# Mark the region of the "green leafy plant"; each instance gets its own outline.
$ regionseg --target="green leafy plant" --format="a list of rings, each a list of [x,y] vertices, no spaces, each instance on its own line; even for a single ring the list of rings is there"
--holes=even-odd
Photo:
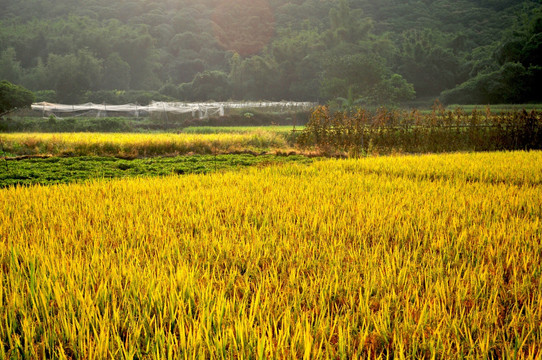
[[[34,96],[32,92],[28,90],[21,86],[15,85],[5,80],[0,81],[0,116],[4,115],[16,109],[30,106],[34,100]]]

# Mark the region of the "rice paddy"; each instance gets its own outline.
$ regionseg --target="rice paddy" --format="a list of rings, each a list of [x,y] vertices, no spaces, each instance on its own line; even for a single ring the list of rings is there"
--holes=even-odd
[[[538,358],[542,355],[542,186],[542,151],[494,153],[431,155],[316,161],[310,164],[288,164],[207,174],[94,181],[50,186],[13,187],[0,190],[0,358],[83,358],[87,359],[230,358],[290,359],[305,358]]]
[[[110,156],[133,157],[167,156],[193,154],[207,154],[245,152],[264,152],[279,149],[290,149],[289,145],[284,135],[273,131],[257,131],[244,133],[187,134],[161,133],[157,134],[127,133],[112,134],[108,133],[12,133],[0,134],[0,142],[5,153],[20,155],[37,154],[47,154],[63,156]]]

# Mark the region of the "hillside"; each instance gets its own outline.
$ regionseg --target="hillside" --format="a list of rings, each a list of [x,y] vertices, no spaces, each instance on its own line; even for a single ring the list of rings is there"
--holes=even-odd
[[[22,85],[36,92],[38,100],[65,102],[145,102],[156,97],[193,101],[238,99],[295,100],[368,104],[396,104],[416,100],[429,102],[438,97],[449,103],[479,103],[524,102],[542,100],[535,90],[541,76],[542,14],[539,1],[471,0],[456,1],[338,0],[334,1],[306,0],[289,1],[281,0],[158,0],[107,1],[103,0],[2,0],[4,9],[0,14],[0,78]]]

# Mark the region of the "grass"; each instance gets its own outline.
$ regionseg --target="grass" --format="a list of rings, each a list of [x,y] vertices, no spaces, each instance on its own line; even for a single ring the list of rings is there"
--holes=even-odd
[[[148,117],[142,117],[138,118],[132,117],[109,117],[105,118],[87,117],[77,117],[57,118],[53,116],[48,118],[38,117],[13,116],[15,117],[5,119],[0,117],[0,131],[5,132],[74,132],[137,132],[168,131],[177,130],[183,127],[178,123],[167,123],[163,121],[154,121]]]
[[[447,105],[445,109],[454,111],[459,108],[467,112],[471,112],[476,109],[476,110],[484,112],[489,108],[493,113],[499,113],[513,111],[522,110],[524,109],[528,111],[536,110],[540,111],[542,108],[542,104],[502,104],[480,105],[455,105]]]
[[[195,154],[215,154],[249,152],[270,152],[278,150],[289,151],[293,145],[289,139],[280,133],[260,131],[262,132],[243,133],[193,134],[174,134],[170,133],[150,134],[122,133],[115,134],[105,133],[16,133],[0,134],[0,141],[5,153],[13,155],[26,155],[49,154],[59,156],[100,156],[135,157],[169,156]]]
[[[205,119],[192,119],[189,114],[153,114],[149,116],[133,117],[127,116],[105,117],[98,117],[89,115],[58,117],[52,116],[48,117],[39,117],[34,113],[23,110],[17,114],[11,114],[7,117],[0,118],[0,132],[96,132],[134,132],[138,133],[161,132],[178,132],[189,126],[194,127],[236,127],[242,125],[246,127],[256,127],[265,128],[270,127],[274,124],[282,125],[299,124],[305,123],[308,118],[308,112],[288,113],[262,113],[256,112],[250,117],[243,116],[246,111],[222,117],[213,117]]]
[[[243,133],[266,132],[271,132],[283,134],[287,134],[291,133],[294,127],[290,125],[286,126],[228,126],[224,127],[202,126],[194,126],[188,127],[183,129],[182,133],[193,134],[207,134],[230,133]],[[305,126],[296,126],[294,130],[303,130]]]
[[[234,170],[250,166],[267,166],[291,162],[310,163],[311,159],[299,155],[289,156],[262,155],[258,156],[246,154],[239,155],[201,155],[170,157],[159,157],[129,160],[110,157],[55,157],[43,159],[27,159],[16,161],[0,161],[0,188],[16,185],[33,185],[37,184],[46,185],[75,182],[98,178],[117,178],[163,176],[199,173],[206,174],[217,171]]]
[[[535,359],[542,356],[542,186],[542,151],[411,156],[317,161],[307,165],[293,163],[234,171],[155,178],[134,178],[50,186],[14,187],[0,190],[0,338],[0,358],[129,358],[245,358],[256,359],[331,358],[439,358],[454,359],[509,358]]]

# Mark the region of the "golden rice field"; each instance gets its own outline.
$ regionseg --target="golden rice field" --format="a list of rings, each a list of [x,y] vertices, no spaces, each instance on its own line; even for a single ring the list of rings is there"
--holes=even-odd
[[[202,154],[225,153],[248,151],[262,151],[289,148],[284,134],[273,131],[260,131],[240,133],[196,134],[185,134],[161,133],[157,134],[117,133],[10,133],[0,134],[0,143],[3,147],[3,152],[19,155],[35,155],[40,154],[85,156],[89,155],[102,156],[126,156],[130,157],[176,155],[182,155],[190,153]]]
[[[528,152],[434,155],[318,161],[310,165],[292,164],[213,174],[98,181],[67,185],[6,188],[0,191],[0,358],[119,359],[232,359],[270,359],[441,358],[452,359],[507,358],[536,359],[542,357],[542,152]]]

